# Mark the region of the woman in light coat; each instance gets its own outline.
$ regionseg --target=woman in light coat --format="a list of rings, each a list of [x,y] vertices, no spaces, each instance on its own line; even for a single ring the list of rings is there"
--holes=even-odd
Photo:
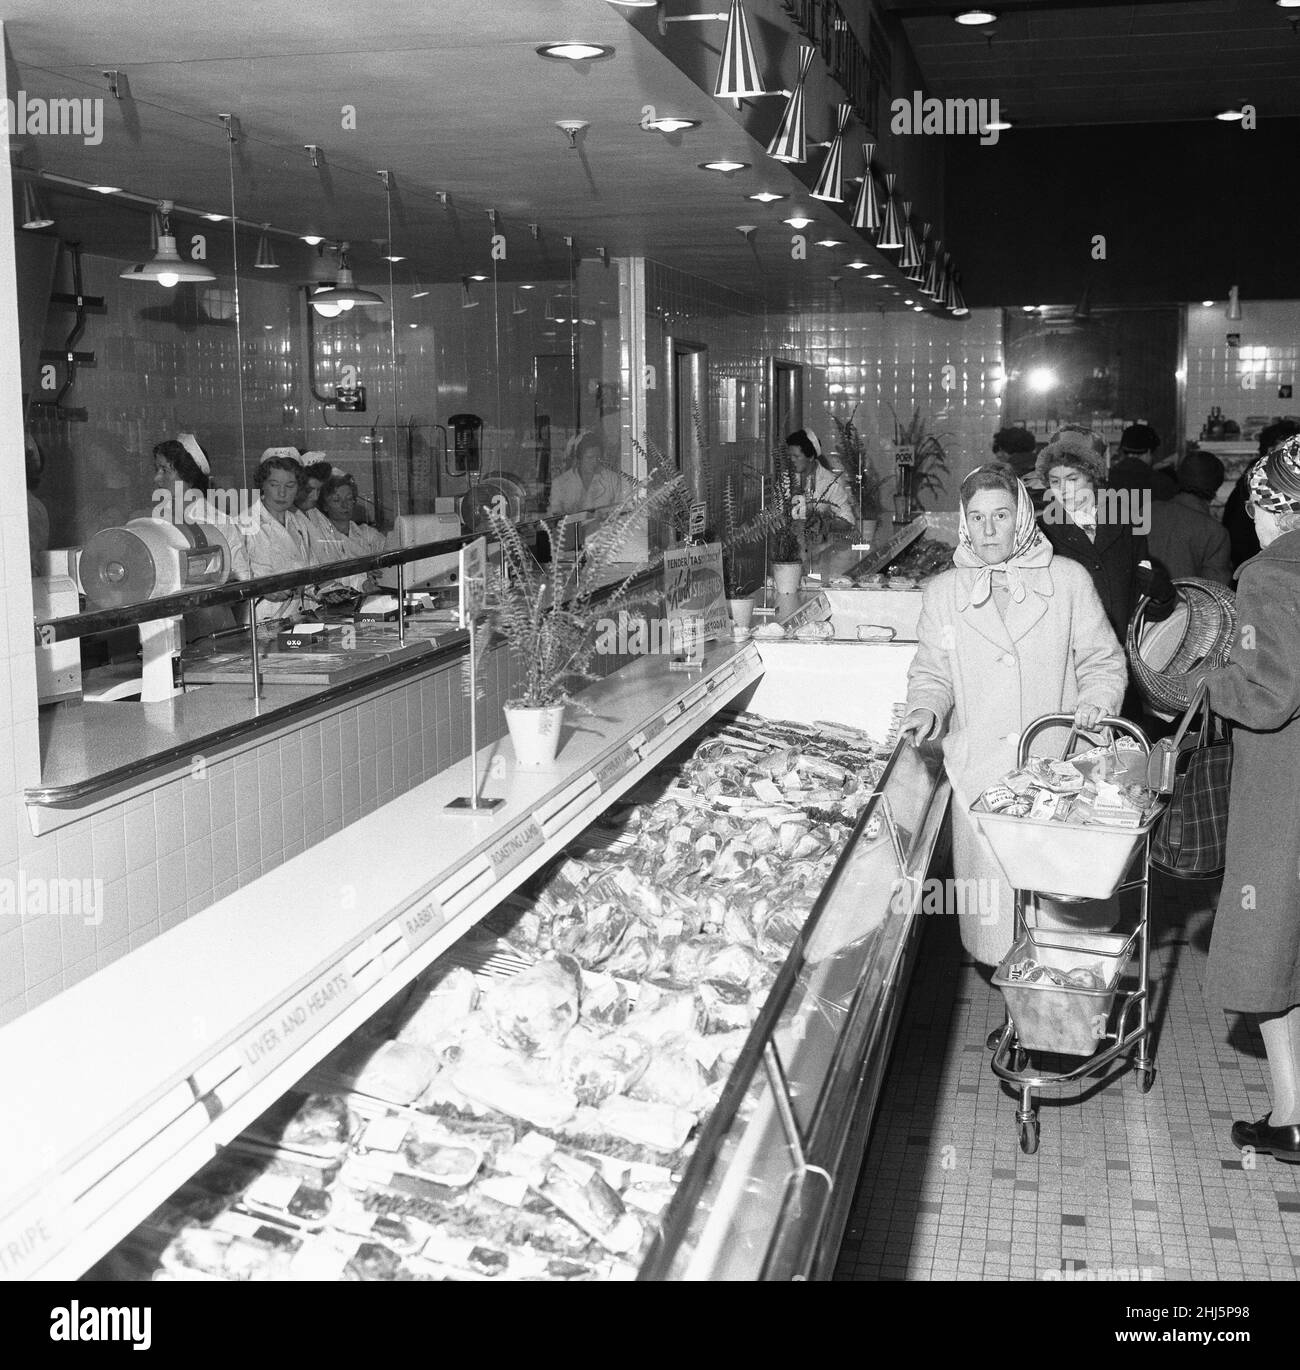
[[[1300,540],[1300,436],[1285,441],[1250,470],[1248,505],[1263,550],[1240,567],[1237,604],[1238,633],[1228,665],[1203,673],[1211,709],[1234,722],[1226,866],[1214,925],[1203,993],[1214,1007],[1257,1015],[1270,1069],[1272,1110],[1259,1121],[1235,1121],[1231,1131],[1232,1144],[1300,1164],[1300,853]]]
[[[985,789],[1015,768],[1019,738],[1027,724],[1047,714],[1069,714],[1082,729],[1115,712],[1123,697],[1127,677],[1124,656],[1086,569],[1054,553],[1035,521],[1028,489],[1003,465],[976,468],[962,484],[959,535],[953,569],[931,580],[925,591],[901,734],[917,745],[942,733],[945,768],[952,785],[953,868],[961,890],[979,889],[978,907],[959,907],[961,941],[975,961],[994,967],[1012,946],[1013,895],[988,844],[971,821],[968,810]],[[1069,911],[1043,900],[1037,909],[1039,925],[1077,927],[1081,922],[1114,924],[1114,907],[1070,906]],[[1035,739],[1034,754],[1059,756],[1065,730],[1049,729]]]

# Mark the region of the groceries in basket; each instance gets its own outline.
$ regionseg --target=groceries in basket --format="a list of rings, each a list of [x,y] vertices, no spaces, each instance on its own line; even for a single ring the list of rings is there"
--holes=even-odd
[[[1135,774],[1133,755],[1126,750],[1119,754],[1114,746],[1094,748],[1062,762],[1034,757],[983,792],[979,806],[982,811],[1037,821],[1053,821],[1076,826],[1142,827],[1160,800],[1157,793],[1127,778]]]
[[[1105,990],[1107,986],[1103,977],[1090,967],[1080,967],[1069,970],[1058,970],[1042,964],[1030,956],[1010,965],[1007,970],[1007,980],[1023,984],[1041,983],[1063,988],[1074,988],[1088,990]]]

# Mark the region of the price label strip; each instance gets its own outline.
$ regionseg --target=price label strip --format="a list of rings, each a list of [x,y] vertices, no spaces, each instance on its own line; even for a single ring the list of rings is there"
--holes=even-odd
[[[345,1009],[357,997],[357,988],[351,977],[340,967],[325,973],[265,1017],[258,1026],[239,1040],[237,1050],[243,1079],[247,1084],[261,1079],[290,1057],[296,1049]]]

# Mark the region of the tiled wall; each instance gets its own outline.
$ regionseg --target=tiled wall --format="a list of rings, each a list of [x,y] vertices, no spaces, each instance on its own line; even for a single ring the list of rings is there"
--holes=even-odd
[[[1279,386],[1295,386],[1300,355],[1300,301],[1241,301],[1242,320],[1228,322],[1222,300],[1210,306],[1195,304],[1188,306],[1186,401],[1186,438],[1197,438],[1211,409],[1218,405],[1224,416],[1237,422],[1252,441],[1257,428],[1282,416],[1300,417],[1300,393],[1288,398],[1279,396]],[[1239,333],[1240,346],[1230,347],[1226,341],[1228,333]],[[1242,387],[1246,373],[1253,379],[1254,389]]]
[[[943,494],[925,498],[927,508],[954,510],[958,485],[967,472],[990,457],[992,435],[1001,424],[1004,359],[1001,310],[976,310],[963,320],[940,320],[927,315],[840,310],[781,314],[766,312],[761,303],[653,262],[647,268],[648,358],[662,358],[664,335],[673,333],[708,346],[715,421],[723,377],[735,377],[756,386],[760,436],[765,425],[765,360],[773,355],[804,366],[804,424],[816,431],[827,451],[834,445],[833,416],[854,419],[879,470],[892,471],[893,406],[905,422],[918,406],[932,431],[943,436],[951,470]],[[723,472],[739,462],[765,466],[762,436],[730,445],[713,445]],[[662,445],[668,440],[666,405],[648,406],[651,438]]]

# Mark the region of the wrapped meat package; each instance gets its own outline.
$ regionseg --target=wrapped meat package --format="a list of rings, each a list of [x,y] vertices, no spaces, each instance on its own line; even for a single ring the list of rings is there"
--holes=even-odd
[[[624,1031],[602,1035],[580,1024],[566,1037],[559,1059],[560,1079],[574,1094],[580,1104],[595,1105],[610,1096],[624,1092],[642,1075],[651,1059],[651,1048],[644,1040]]]
[[[529,1056],[551,1056],[557,1051],[564,1037],[577,1021],[579,1012],[581,974],[578,964],[570,957],[559,955],[541,961],[518,975],[495,985],[485,997],[484,1007],[499,1041]]]
[[[397,1040],[436,1052],[448,1042],[458,1037],[478,1001],[478,988],[472,973],[461,967],[456,967],[441,975],[430,984],[422,1001],[406,1018],[397,1034]]]

